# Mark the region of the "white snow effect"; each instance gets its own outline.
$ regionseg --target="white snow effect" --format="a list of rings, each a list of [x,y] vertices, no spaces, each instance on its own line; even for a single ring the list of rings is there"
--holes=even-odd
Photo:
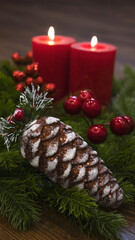
[[[110,186],[106,186],[103,191],[102,198],[103,198],[109,194],[110,190]]]
[[[97,155],[97,152],[94,150],[92,150],[91,153],[92,157],[94,155]]]
[[[110,204],[108,205],[111,205],[115,203],[116,201],[116,192],[114,192],[110,199]]]
[[[98,157],[93,157],[92,159],[91,166],[92,166],[98,163],[99,160]]]
[[[71,148],[73,149],[67,149],[66,153],[64,154],[63,159],[64,163],[66,161],[72,160],[75,156],[76,152],[76,148]]]
[[[99,201],[99,194],[98,192],[96,196],[94,196],[94,197],[96,201]]]
[[[107,167],[103,165],[102,164],[102,169],[100,170],[100,174],[102,174],[106,172],[107,171]]]
[[[87,142],[83,141],[83,142],[80,146],[79,144],[79,148],[82,148],[80,149],[87,147],[88,146]]]
[[[71,171],[71,163],[70,165],[69,163],[67,168],[61,176],[62,180],[63,179],[69,176],[69,175]]]
[[[58,181],[57,180],[57,173],[55,172],[52,178],[51,176],[50,179],[54,182]]]
[[[35,120],[31,122],[28,126],[28,128],[29,128],[36,123],[37,120]]]
[[[48,148],[46,153],[46,157],[48,157],[54,155],[58,150],[58,142],[56,143],[50,144]]]
[[[71,129],[72,131],[72,127],[66,124],[65,127],[65,129],[68,129],[66,130]]]
[[[104,179],[100,185],[101,186],[105,186],[109,181],[109,174],[107,174]]]
[[[24,148],[24,144],[22,144],[21,149],[21,153],[24,158],[26,157],[25,151]]]
[[[89,191],[91,195],[92,194],[93,194],[97,192],[98,188],[98,182],[96,182],[93,186],[91,190]]]
[[[97,178],[98,172],[98,168],[96,167],[92,169],[88,172],[88,181],[92,181],[95,180],[96,176]]]
[[[46,171],[50,172],[54,170],[55,169],[58,162],[58,158],[57,157],[52,161],[48,161],[48,165],[47,166]]]
[[[40,126],[40,124],[35,124],[31,126],[31,127],[24,131],[23,136],[24,138],[28,138],[26,137],[31,136],[35,137],[40,135],[42,133],[40,131],[36,132],[35,132]]]
[[[39,138],[36,142],[31,144],[32,150],[32,154],[34,155],[38,150],[41,139]]]
[[[45,120],[47,125],[48,124],[49,126],[49,124],[56,123],[60,121],[58,118],[52,117],[47,117]]]
[[[89,154],[87,153],[83,153],[83,155],[81,156],[78,155],[76,160],[78,164],[79,163],[84,163],[88,160]]]
[[[119,186],[116,182],[115,184],[111,191],[112,193],[116,191],[119,187]]]
[[[53,130],[51,132],[46,138],[47,139],[45,140],[50,139],[56,136],[59,131],[60,127],[59,129],[59,126],[57,127]]]
[[[30,163],[33,167],[38,167],[39,165],[39,156],[37,156],[31,160]]]
[[[69,186],[69,179],[67,179],[67,180],[62,182],[61,186],[65,187],[63,188],[68,188]]]
[[[70,142],[75,139],[76,135],[73,131],[68,133],[65,135],[66,138],[64,143],[62,144],[68,143],[66,142]]]
[[[84,183],[81,183],[75,186],[79,189],[79,190],[84,189]]]
[[[123,193],[121,192],[119,196],[117,198],[118,202],[119,201],[123,199]]]
[[[86,171],[86,168],[85,167],[81,167],[80,169],[79,167],[79,173],[77,177],[74,181],[74,182],[78,182],[78,181],[82,180],[85,175]]]

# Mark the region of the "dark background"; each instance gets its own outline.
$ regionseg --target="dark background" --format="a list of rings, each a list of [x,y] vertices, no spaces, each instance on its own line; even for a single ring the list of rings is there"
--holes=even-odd
[[[117,46],[118,50],[117,55],[115,69],[115,75],[119,77],[122,73],[124,65],[130,65],[135,68],[135,1],[124,1],[116,0],[112,1],[108,0],[92,0],[62,0],[24,0],[25,1],[10,0],[0,1],[0,59],[10,59],[13,52],[17,51],[21,54],[25,54],[27,50],[31,49],[31,38],[36,35],[42,35],[46,34],[50,25],[54,25],[57,35],[65,35],[74,37],[78,41],[89,41],[93,35],[97,35],[99,41],[104,42],[111,43]]]

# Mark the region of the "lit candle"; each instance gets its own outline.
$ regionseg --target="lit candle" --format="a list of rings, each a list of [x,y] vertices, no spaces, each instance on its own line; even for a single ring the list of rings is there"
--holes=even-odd
[[[97,37],[95,35],[90,42],[86,42],[74,43],[71,47],[70,73],[70,78],[69,89],[71,93],[73,93],[79,90],[85,89],[89,89],[93,91],[95,95],[100,101],[101,103],[106,105],[110,102],[112,94],[112,87],[113,75],[115,59],[116,51],[116,47],[112,45],[105,43],[98,43]]]
[[[72,37],[61,36],[55,35],[55,31],[53,27],[50,27],[48,31],[48,37],[47,35],[41,36],[37,36],[32,38],[32,43],[34,59],[39,63],[39,67],[40,75],[45,79],[43,80],[47,83],[55,83],[56,87],[55,101],[56,100],[58,100],[64,97],[68,92],[69,67],[70,53],[70,45],[75,42],[75,39],[71,38]]]

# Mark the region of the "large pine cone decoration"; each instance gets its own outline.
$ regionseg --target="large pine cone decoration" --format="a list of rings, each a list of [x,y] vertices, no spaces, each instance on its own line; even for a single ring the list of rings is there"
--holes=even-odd
[[[71,127],[63,123],[59,119],[52,117],[44,117],[39,119],[32,122],[23,133],[21,143],[21,152],[24,158],[27,158],[30,162],[31,165],[38,168],[43,172],[54,182],[58,183],[65,188],[76,186],[80,189],[86,189],[89,195],[96,199],[99,204],[105,207],[117,208],[121,205],[123,198],[123,191],[119,186],[116,180],[113,176],[111,171],[104,165],[104,161],[98,157],[97,152],[92,149],[80,136],[73,131]]]

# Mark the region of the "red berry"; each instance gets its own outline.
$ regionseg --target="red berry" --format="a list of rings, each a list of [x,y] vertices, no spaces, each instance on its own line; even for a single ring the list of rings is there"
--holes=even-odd
[[[128,121],[129,129],[127,134],[129,134],[133,131],[135,126],[134,122],[131,117],[127,116],[123,116],[124,119]]]
[[[28,64],[25,70],[26,75],[31,76],[33,76],[33,67],[31,63],[29,66]]]
[[[97,124],[98,125],[94,125],[89,128],[88,133],[88,137],[91,142],[96,143],[101,143],[105,141],[107,137],[107,131],[105,127],[103,125]]]
[[[12,58],[14,62],[18,62],[19,58],[19,56],[18,52],[16,52],[12,54]]]
[[[24,90],[24,85],[25,87],[24,83],[18,83],[16,86],[16,90],[20,92],[23,92]]]
[[[21,108],[17,108],[14,113],[13,116],[13,118],[17,121],[22,121],[24,118],[24,112]]]
[[[31,51],[27,51],[26,56],[27,59],[32,61],[33,59],[33,52]]]
[[[17,82],[20,82],[24,80],[25,78],[25,73],[21,71],[17,70],[12,72],[14,73],[11,75],[13,75],[13,79]]]
[[[47,83],[45,86],[44,91],[48,91],[50,93],[54,92],[56,89],[56,87],[54,83]]]
[[[76,114],[80,112],[81,110],[81,103],[78,97],[76,96],[71,96],[67,98],[64,103],[64,108],[67,113],[72,114]]]
[[[13,120],[13,116],[12,115],[8,117],[7,120],[8,122],[14,125],[15,125],[15,122]]]
[[[38,76],[35,80],[36,84],[39,85],[43,85],[44,81],[42,77],[40,76]]]
[[[87,100],[89,100],[89,99],[94,97],[92,93],[93,92],[91,92],[87,90],[84,90],[80,91],[80,92],[78,96],[80,99],[82,103]]]
[[[39,72],[39,67],[38,63],[33,63],[29,65],[28,64],[25,70],[25,73],[29,76],[33,76],[38,74]]]
[[[97,99],[93,98],[90,99],[85,101],[82,106],[82,109],[85,115],[90,118],[94,118],[100,115],[100,114],[102,110],[101,104],[100,103]]]
[[[118,136],[121,136],[127,134],[129,130],[129,125],[127,120],[122,117],[118,116],[114,118],[113,118],[110,123],[110,128],[112,132],[113,133]]]
[[[26,82],[27,85],[30,86],[31,86],[32,82],[34,84],[35,79],[34,79],[31,77],[27,77]]]
[[[39,73],[39,64],[36,62],[32,64],[33,68],[34,75],[40,74]]]

